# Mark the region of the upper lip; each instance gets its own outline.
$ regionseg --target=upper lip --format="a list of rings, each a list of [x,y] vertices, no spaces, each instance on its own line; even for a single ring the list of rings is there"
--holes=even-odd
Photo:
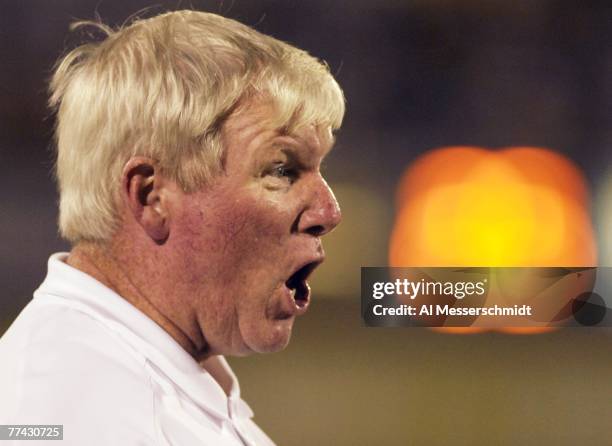
[[[325,253],[320,241],[318,239],[316,244],[305,251],[311,254],[307,257],[302,259],[292,270],[291,275],[293,275],[305,267],[311,264],[311,266],[305,279],[307,279],[311,274],[325,259]]]
[[[321,254],[316,256],[311,257],[301,262],[298,266],[293,269],[291,274],[288,280],[289,280],[297,273],[301,271],[306,268],[305,274],[301,275],[303,280],[307,280],[315,269],[325,260],[325,254]]]
[[[310,300],[310,288],[308,284],[308,279],[317,266],[321,264],[324,259],[324,254],[320,250],[320,254],[308,258],[297,265],[285,282],[287,288],[295,290],[293,296],[296,303],[299,303],[299,307],[305,309],[307,307]]]

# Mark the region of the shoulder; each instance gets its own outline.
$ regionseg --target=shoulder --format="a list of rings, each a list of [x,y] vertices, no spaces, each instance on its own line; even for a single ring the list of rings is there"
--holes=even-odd
[[[50,305],[35,299],[26,308],[0,341],[0,360],[4,366],[0,369],[0,394],[4,396],[0,410],[0,424],[63,424],[65,444],[154,444],[154,430],[153,395],[148,374],[142,361],[118,335],[93,317],[76,309],[60,305]],[[136,443],[124,441],[133,437],[139,439]]]

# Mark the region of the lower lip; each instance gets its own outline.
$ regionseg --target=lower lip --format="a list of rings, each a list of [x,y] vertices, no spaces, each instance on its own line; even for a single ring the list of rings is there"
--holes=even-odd
[[[288,314],[289,317],[298,316],[303,315],[307,311],[309,304],[309,298],[299,305],[293,297],[290,289],[285,285],[283,287],[283,302],[282,309],[284,313]]]

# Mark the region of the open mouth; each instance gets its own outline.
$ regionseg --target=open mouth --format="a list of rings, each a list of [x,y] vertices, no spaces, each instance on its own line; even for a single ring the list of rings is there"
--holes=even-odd
[[[303,266],[290,276],[290,278],[284,283],[291,292],[296,305],[301,308],[306,306],[308,303],[310,295],[310,288],[307,282],[309,276],[320,263],[321,262],[312,262]]]

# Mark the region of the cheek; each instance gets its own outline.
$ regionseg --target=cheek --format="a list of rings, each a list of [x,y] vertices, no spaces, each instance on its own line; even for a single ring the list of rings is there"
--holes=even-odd
[[[186,269],[193,272],[190,280],[202,283],[205,278],[207,283],[226,290],[240,289],[244,294],[252,287],[270,282],[271,275],[277,276],[280,268],[287,267],[282,257],[288,254],[287,242],[291,234],[291,229],[294,217],[292,210],[282,206],[277,202],[251,195],[241,196],[219,194],[201,206],[196,207],[187,212],[182,223],[183,231],[178,242],[183,247],[179,250],[187,254],[183,261]]]
[[[223,262],[232,274],[251,276],[261,269],[266,269],[265,266],[271,267],[278,266],[278,257],[287,247],[287,241],[291,233],[292,218],[291,213],[268,201],[251,199],[241,201],[218,216],[218,254],[224,257]]]

